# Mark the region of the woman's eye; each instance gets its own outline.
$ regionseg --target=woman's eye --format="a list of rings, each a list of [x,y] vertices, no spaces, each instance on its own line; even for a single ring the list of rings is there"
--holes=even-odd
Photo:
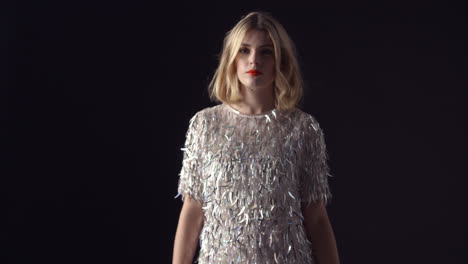
[[[267,50],[262,50],[260,51],[262,55],[272,55],[273,53],[273,51],[269,49],[265,49]],[[249,49],[245,48],[241,48],[240,50],[239,48],[239,53],[244,54],[248,54],[250,52]]]
[[[241,53],[248,53],[248,49],[244,48],[242,48],[238,51]]]

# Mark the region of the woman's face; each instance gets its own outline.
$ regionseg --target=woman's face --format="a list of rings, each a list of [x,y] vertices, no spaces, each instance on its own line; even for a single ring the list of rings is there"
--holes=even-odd
[[[246,34],[241,44],[235,62],[236,62],[237,76],[242,85],[242,88],[246,88],[256,92],[260,92],[273,89],[273,84],[275,77],[275,60],[273,44],[267,32],[256,30],[249,30]]]

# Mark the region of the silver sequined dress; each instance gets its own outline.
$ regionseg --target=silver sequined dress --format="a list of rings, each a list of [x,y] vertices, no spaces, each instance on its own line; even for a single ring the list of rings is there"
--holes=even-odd
[[[328,183],[329,171],[323,131],[314,117],[296,108],[292,111],[273,110],[259,115],[244,115],[224,103],[214,106],[206,108],[196,113],[191,120],[187,131],[182,168],[179,177],[178,191],[182,199],[188,195],[203,203],[204,223],[199,238],[201,247],[198,259],[199,264],[250,263],[266,264],[271,263],[314,264],[313,250],[306,236],[301,209],[301,203],[322,200],[328,205],[332,197]]]

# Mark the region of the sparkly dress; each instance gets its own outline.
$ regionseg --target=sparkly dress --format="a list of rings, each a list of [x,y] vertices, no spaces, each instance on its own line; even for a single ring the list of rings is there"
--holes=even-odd
[[[271,263],[314,264],[314,252],[306,236],[301,209],[301,203],[306,204],[321,200],[327,204],[331,201],[331,194],[328,183],[329,172],[324,135],[316,119],[310,115],[296,108],[291,111],[272,110],[266,113],[257,115],[248,115],[240,113],[227,104],[221,104],[198,111],[190,121],[186,137],[182,167],[179,177],[178,192],[183,200],[186,194],[203,203],[204,222],[200,235],[200,249],[198,260],[199,264],[250,263],[266,264]]]

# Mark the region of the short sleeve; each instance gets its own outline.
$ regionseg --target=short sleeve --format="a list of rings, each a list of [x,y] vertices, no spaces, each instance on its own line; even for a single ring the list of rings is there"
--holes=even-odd
[[[203,147],[202,138],[202,133],[204,128],[202,119],[200,113],[196,113],[190,120],[188,129],[186,133],[184,148],[181,148],[183,154],[182,167],[179,174],[178,193],[176,198],[180,195],[183,202],[186,195],[188,195],[198,201],[202,202],[203,185],[202,178],[202,145]]]
[[[308,205],[312,202],[316,202],[321,201],[325,204],[330,204],[332,196],[327,178],[333,176],[329,174],[328,157],[327,150],[323,131],[314,117],[308,115],[302,128],[302,148],[301,157],[300,180],[300,193],[302,203]]]

